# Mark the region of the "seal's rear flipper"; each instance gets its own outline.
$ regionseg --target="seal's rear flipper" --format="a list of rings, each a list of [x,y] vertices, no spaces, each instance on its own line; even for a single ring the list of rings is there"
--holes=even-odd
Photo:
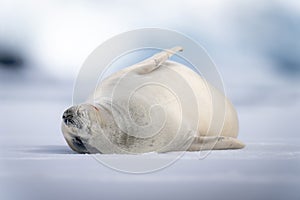
[[[188,150],[189,151],[211,150],[216,150],[235,149],[240,149],[246,146],[242,143],[242,142],[235,138],[229,137],[220,136],[212,137],[207,136],[205,137],[195,137],[195,138]]]
[[[135,65],[137,67],[135,71],[139,74],[145,74],[150,72],[161,66],[161,65],[173,55],[177,52],[182,51],[183,51],[183,48],[181,47],[176,47],[169,49],[156,54],[148,59],[145,60]]]

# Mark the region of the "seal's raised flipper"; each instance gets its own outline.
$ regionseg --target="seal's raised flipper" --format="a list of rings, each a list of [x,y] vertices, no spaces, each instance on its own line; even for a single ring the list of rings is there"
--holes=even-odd
[[[183,48],[181,47],[173,47],[175,48],[168,49],[156,54],[148,59],[145,60],[135,65],[137,67],[135,71],[139,74],[145,74],[150,72],[161,66],[161,65],[173,55],[177,52],[182,51],[183,51]]]
[[[211,137],[208,136],[204,137],[195,137],[195,138],[188,150],[189,151],[209,150],[215,150],[234,149],[239,149],[244,147],[245,146],[242,142],[235,138],[222,136]]]

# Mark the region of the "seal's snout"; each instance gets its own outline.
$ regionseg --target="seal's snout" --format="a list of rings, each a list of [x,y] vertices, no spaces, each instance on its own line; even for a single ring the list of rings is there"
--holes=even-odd
[[[74,124],[74,118],[73,120],[74,116],[74,112],[73,108],[70,108],[66,110],[63,114],[62,118],[64,122],[66,125],[73,124]]]

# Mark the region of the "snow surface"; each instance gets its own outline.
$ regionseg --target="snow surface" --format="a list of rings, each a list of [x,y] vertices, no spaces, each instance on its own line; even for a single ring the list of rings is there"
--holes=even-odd
[[[300,199],[300,142],[296,135],[283,132],[281,137],[279,133],[284,127],[288,127],[290,122],[299,112],[291,112],[300,108],[296,103],[285,107],[271,106],[237,106],[240,116],[241,130],[239,138],[247,145],[245,149],[239,150],[213,151],[203,159],[199,159],[199,152],[187,152],[174,163],[162,169],[149,173],[134,174],[117,171],[102,164],[98,159],[105,163],[140,163],[142,168],[152,163],[167,161],[175,155],[173,153],[161,154],[152,153],[138,156],[130,155],[99,155],[95,156],[75,154],[66,144],[60,130],[61,114],[71,103],[67,96],[71,96],[72,84],[57,83],[58,87],[54,84],[43,83],[39,84],[29,82],[29,84],[15,85],[1,85],[7,89],[0,92],[1,99],[0,108],[1,112],[0,143],[0,184],[1,188],[0,199],[8,200],[21,199],[145,199]],[[288,131],[299,131],[298,126],[294,124]],[[276,113],[280,113],[282,118],[281,127]]]

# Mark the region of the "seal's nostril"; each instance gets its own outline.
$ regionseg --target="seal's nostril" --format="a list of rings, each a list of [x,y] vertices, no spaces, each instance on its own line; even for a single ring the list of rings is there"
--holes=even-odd
[[[62,117],[63,121],[67,126],[71,125],[75,125],[76,124],[74,120],[74,114],[75,116],[74,109],[70,108],[68,109],[63,113]]]
[[[74,114],[73,110],[70,109],[66,110],[63,114],[62,119],[72,119],[73,117],[73,112]]]
[[[62,118],[65,119],[72,119],[73,117],[73,115],[68,115],[70,114],[66,115],[63,115]]]

